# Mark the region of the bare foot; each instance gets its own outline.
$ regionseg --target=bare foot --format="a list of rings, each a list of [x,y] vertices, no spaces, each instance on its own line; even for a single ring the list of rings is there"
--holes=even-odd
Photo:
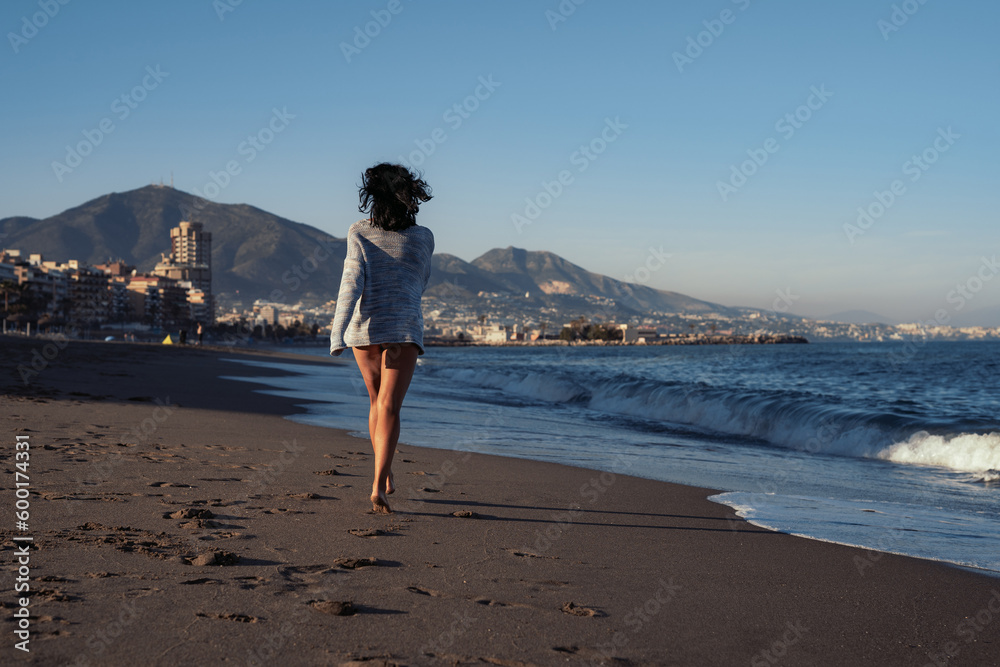
[[[392,511],[387,502],[386,498],[382,495],[378,493],[373,493],[370,498],[373,506],[373,513],[380,514],[390,514]]]
[[[395,489],[392,472],[390,472],[388,478],[386,494],[388,495],[394,493]]]

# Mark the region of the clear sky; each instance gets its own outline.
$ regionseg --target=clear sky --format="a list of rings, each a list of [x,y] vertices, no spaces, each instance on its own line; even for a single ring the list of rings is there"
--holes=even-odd
[[[0,216],[46,217],[95,197],[164,180],[222,203],[247,203],[342,237],[356,218],[359,174],[374,162],[405,160],[423,171],[436,196],[421,209],[420,221],[435,230],[437,249],[470,260],[495,246],[550,250],[590,270],[722,303],[769,308],[790,292],[791,311],[811,317],[858,308],[909,321],[1000,306],[1000,268],[982,261],[998,254],[1000,73],[999,4],[992,0],[837,0],[704,0],[696,2],[581,0],[270,2],[263,0],[178,0],[173,2],[5,0],[0,7],[0,137]],[[859,206],[873,214],[859,222]]]

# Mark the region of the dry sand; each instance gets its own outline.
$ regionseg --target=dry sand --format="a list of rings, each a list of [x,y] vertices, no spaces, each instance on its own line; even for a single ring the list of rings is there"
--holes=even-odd
[[[1000,580],[946,565],[801,539],[758,529],[706,498],[713,491],[545,463],[400,445],[395,462],[394,515],[370,514],[371,454],[366,442],[335,430],[301,425],[281,417],[301,410],[291,400],[258,393],[248,383],[218,379],[222,375],[260,375],[274,372],[225,361],[233,351],[73,341],[61,349],[40,339],[0,338],[3,483],[4,638],[2,664],[77,665],[356,664],[879,665],[1000,665]],[[30,654],[16,650],[15,535],[35,537],[30,555]],[[15,441],[18,435],[29,436],[31,503],[28,531],[14,530]],[[358,371],[331,359],[330,374]],[[34,359],[39,373],[21,378]]]

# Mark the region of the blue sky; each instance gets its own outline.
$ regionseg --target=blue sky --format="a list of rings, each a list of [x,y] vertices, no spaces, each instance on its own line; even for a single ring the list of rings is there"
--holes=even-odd
[[[1000,42],[995,38],[1000,6],[987,0],[915,0],[628,2],[577,0],[284,2],[191,0],[163,3],[9,0],[0,9],[3,158],[0,162],[0,215],[48,216],[103,194],[173,178],[176,187],[225,203],[248,203],[341,237],[358,216],[356,188],[362,169],[378,161],[403,159],[422,169],[436,196],[422,208],[421,222],[434,229],[438,250],[470,260],[495,246],[550,250],[591,270],[722,303],[771,308],[779,292],[792,295],[790,311],[813,317],[859,307],[904,320],[927,320],[943,309],[950,316],[1000,306],[1000,279],[982,261],[998,254],[997,120],[1000,116]],[[90,152],[76,163],[66,150],[83,142]],[[953,290],[967,287],[961,310]],[[874,215],[858,224],[859,207]]]

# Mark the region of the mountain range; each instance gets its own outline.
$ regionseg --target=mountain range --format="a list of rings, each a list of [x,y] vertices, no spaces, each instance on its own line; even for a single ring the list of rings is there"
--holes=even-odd
[[[322,303],[337,296],[346,248],[346,240],[249,205],[219,204],[164,185],[152,185],[125,192],[107,194],[48,218],[12,217],[0,219],[3,247],[20,249],[23,253],[41,253],[48,260],[64,261],[75,258],[93,265],[119,259],[148,272],[170,248],[169,230],[182,220],[199,221],[212,236],[213,291],[248,303],[257,298],[286,302]],[[681,294],[616,280],[584,269],[551,252],[508,248],[492,249],[469,263],[451,254],[436,254],[427,294],[452,299],[475,298],[479,292],[516,295],[532,305],[566,308],[582,307],[595,298],[613,299],[617,309],[625,314],[651,311],[730,314],[736,310]]]

